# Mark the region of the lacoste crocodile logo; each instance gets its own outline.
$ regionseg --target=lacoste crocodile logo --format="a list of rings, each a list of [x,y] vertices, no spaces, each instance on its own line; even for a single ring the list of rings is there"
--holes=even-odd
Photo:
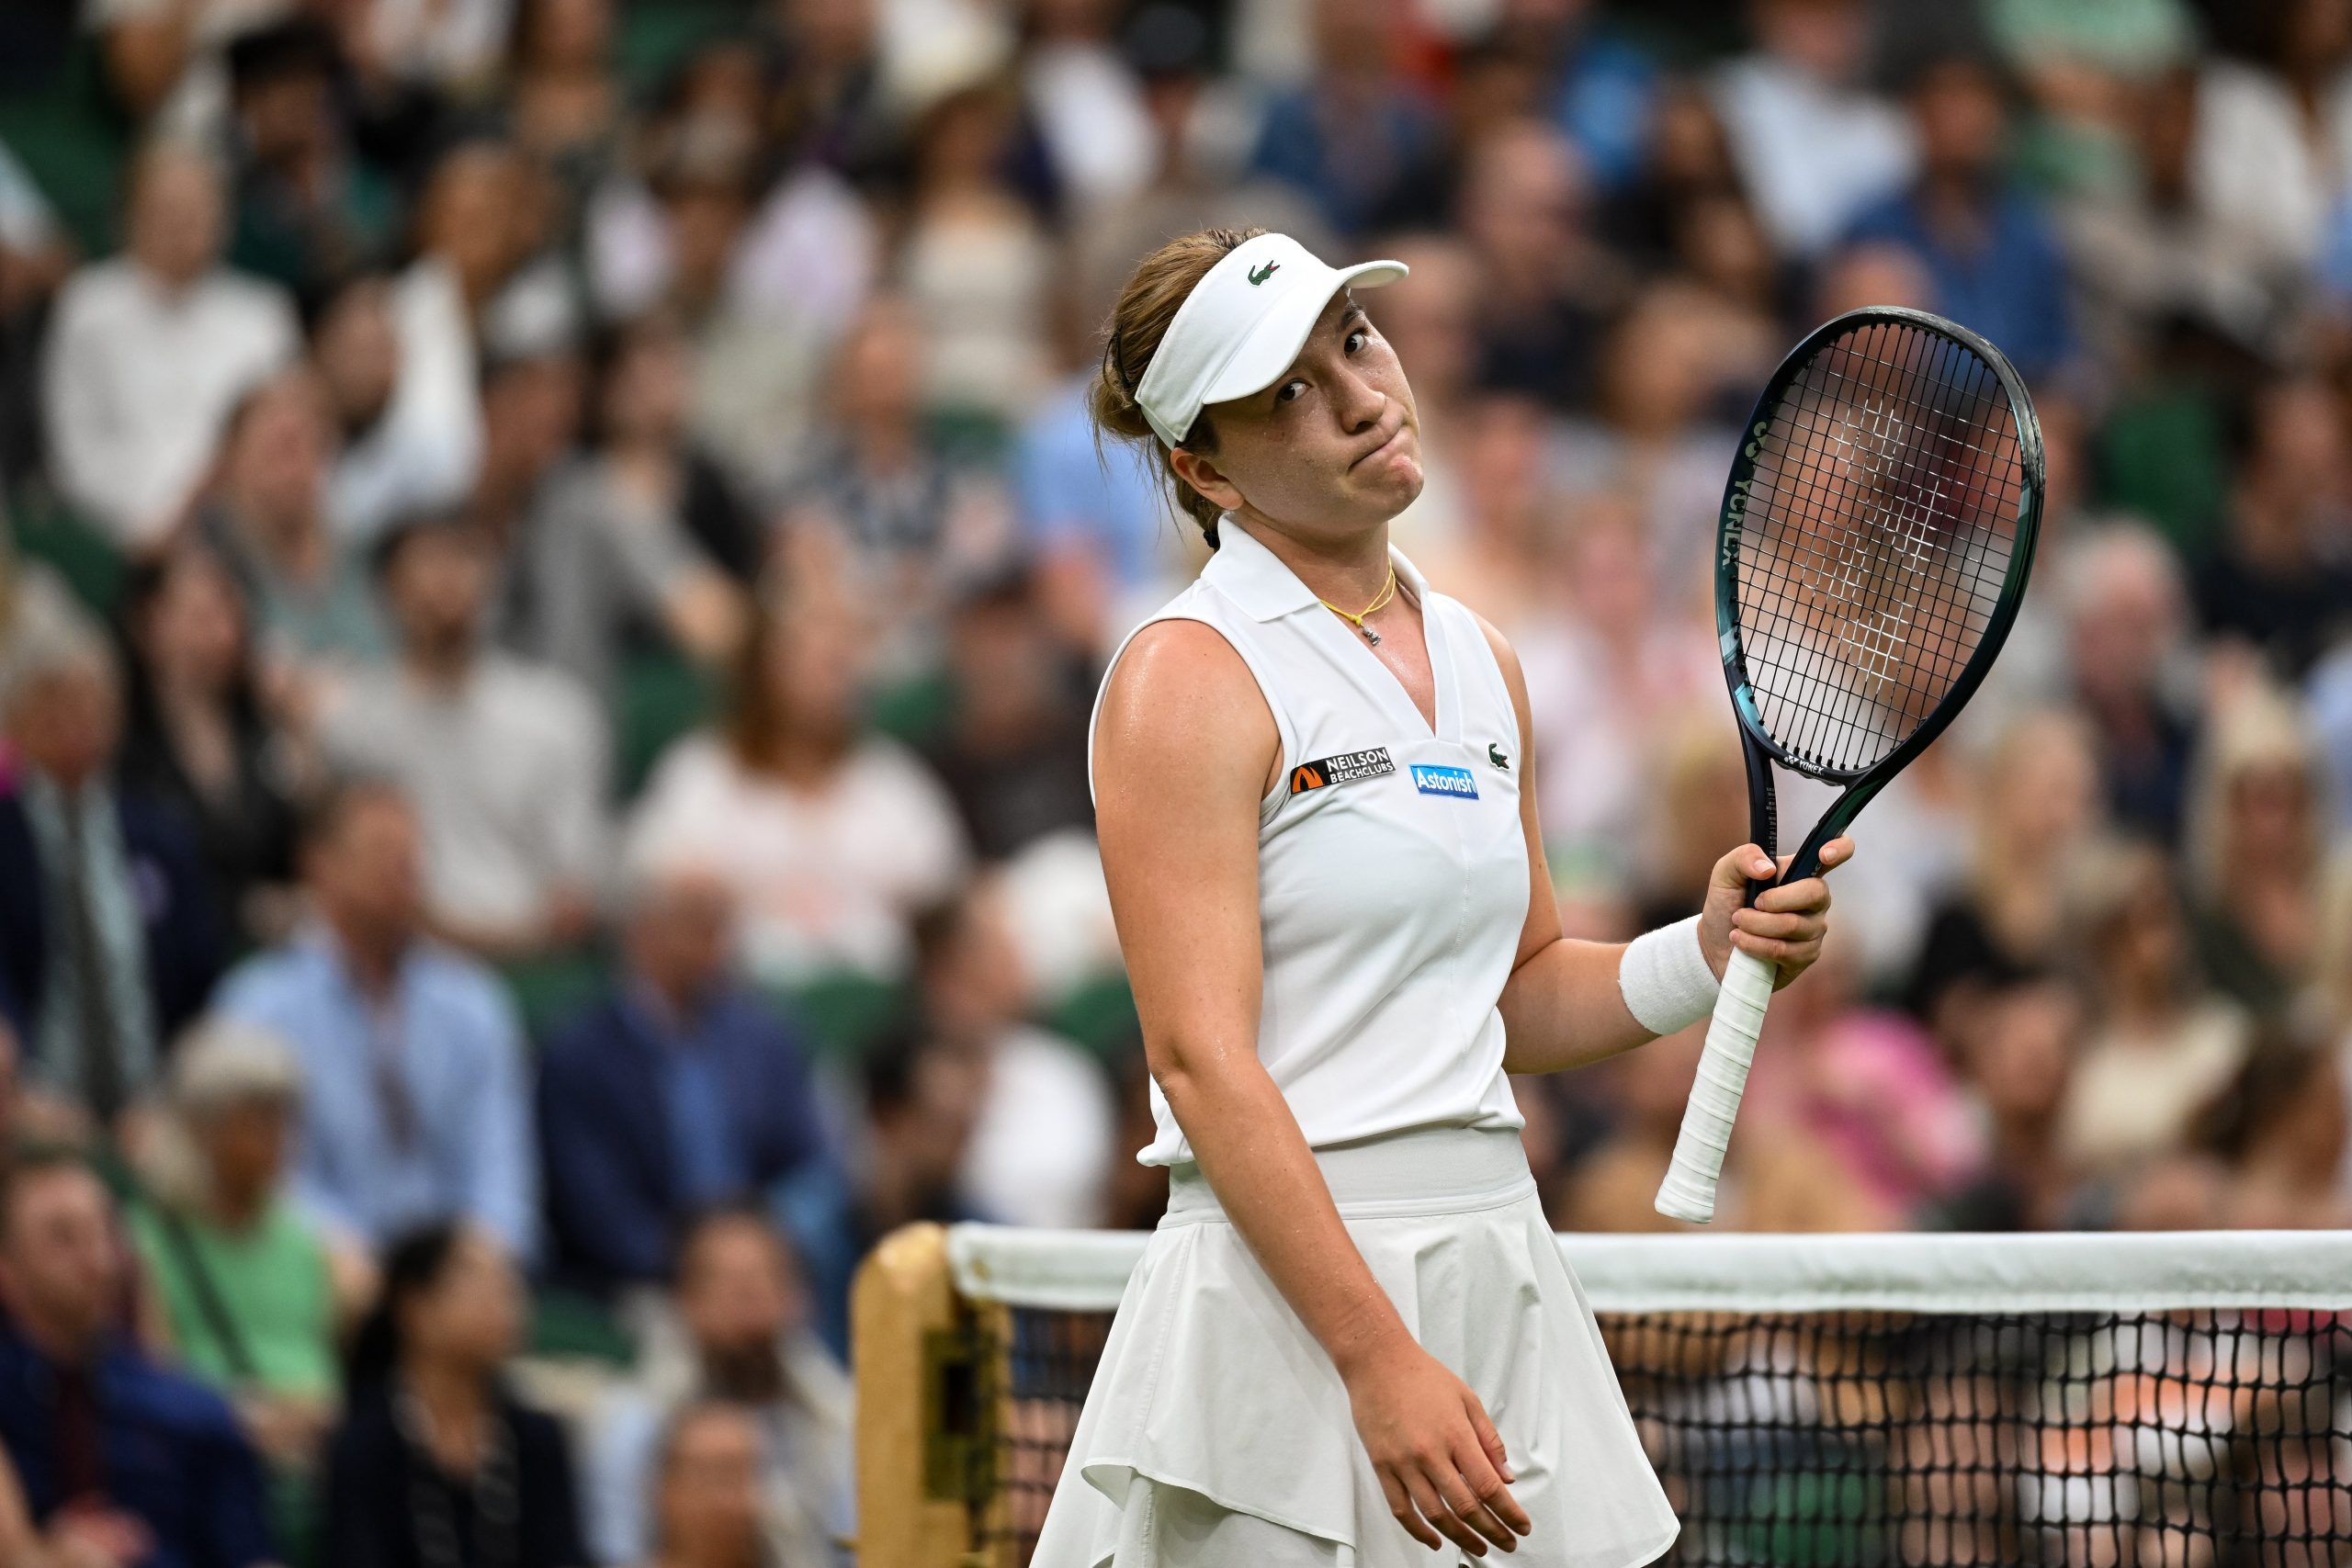
[[[1269,261],[1261,267],[1250,271],[1247,275],[1250,283],[1254,286],[1262,285],[1281,265],[1278,262]]]

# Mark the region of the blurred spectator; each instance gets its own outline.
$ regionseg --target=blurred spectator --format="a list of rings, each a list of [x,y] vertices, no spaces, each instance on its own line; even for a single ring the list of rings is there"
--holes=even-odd
[[[129,1229],[175,1360],[192,1376],[231,1399],[250,1441],[268,1461],[275,1479],[277,1532],[288,1558],[307,1558],[314,1543],[317,1499],[312,1481],[341,1390],[336,1344],[342,1317],[334,1269],[319,1236],[295,1212],[283,1191],[291,1134],[300,1119],[301,1075],[289,1046],[266,1032],[232,1023],[214,1023],[194,1031],[175,1050],[170,1086],[168,1127],[149,1164],[149,1201],[130,1212]],[[354,1258],[343,1274],[361,1283],[371,1269]]]
[[[75,248],[46,195],[5,141],[0,141],[0,484],[19,485],[38,468],[41,455],[40,346],[51,299],[74,268]]]
[[[2197,87],[2190,177],[2198,202],[2216,221],[2246,237],[2270,266],[2301,269],[2319,249],[2324,216],[2352,167],[2352,98],[2344,92],[2347,60],[2352,60],[2352,13],[2335,0],[2280,0],[2250,11],[2258,61],[2251,62],[2216,55],[2206,62]]]
[[[984,1058],[928,1036],[917,1022],[897,1026],[865,1049],[861,1062],[863,1146],[852,1151],[852,1201],[820,1226],[797,1229],[814,1296],[820,1334],[838,1355],[848,1348],[850,1289],[855,1266],[877,1242],[899,1226],[919,1221],[952,1223],[983,1218],[963,1197],[959,1185],[986,1088]]]
[[[2008,182],[2005,167],[2009,135],[2003,84],[1985,62],[1965,55],[1951,55],[1923,67],[1911,86],[1910,102],[1918,149],[1918,180],[1908,191],[1862,209],[1849,233],[1850,239],[1900,245],[1922,257],[1933,284],[1933,309],[1998,344],[2030,381],[2058,368],[2072,351],[2067,276],[2057,242],[2037,204]]]
[[[1549,462],[1557,488],[1616,491],[1638,509],[1658,596],[1694,594],[1702,580],[1689,567],[1709,556],[1727,454],[1736,448],[1736,429],[1712,416],[1727,359],[1741,353],[1735,320],[1713,298],[1677,282],[1645,288],[1609,333],[1591,414],[1563,421],[1555,430]]]
[[[1003,859],[1058,829],[1091,832],[1093,821],[1086,748],[1091,682],[1087,664],[1061,640],[1039,608],[1036,581],[1025,574],[1014,574],[967,595],[955,609],[948,639],[950,709],[944,728],[925,746],[926,758],[948,791],[977,853],[989,860]]]
[[[364,565],[343,538],[328,511],[332,441],[317,380],[306,372],[290,370],[248,392],[228,417],[214,479],[198,502],[192,531],[235,576],[253,615],[260,654],[288,680],[313,679],[381,658],[387,649],[385,630]]]
[[[2309,378],[2274,382],[2249,400],[2225,532],[2213,559],[2200,564],[2196,579],[2199,610],[2207,629],[2251,643],[2267,653],[2286,677],[2300,679],[2336,637],[2352,627],[2352,567],[2342,558],[2343,543],[2352,526],[2352,450],[2347,450],[2343,407],[2327,388]]]
[[[61,291],[49,334],[43,402],[54,479],[62,491],[119,549],[149,548],[179,520],[226,416],[240,396],[296,354],[299,335],[292,308],[279,289],[217,266],[226,225],[220,172],[208,156],[187,146],[156,142],[141,154],[127,175],[125,253],[79,270]]]
[[[266,1526],[260,1471],[231,1410],[216,1394],[153,1364],[118,1327],[125,1280],[111,1201],[97,1178],[74,1157],[36,1154],[18,1156],[0,1180],[0,1445],[51,1562],[149,1568],[254,1568],[276,1561]]]
[[[787,494],[786,525],[846,551],[847,589],[876,615],[881,635],[880,660],[888,675],[903,679],[926,666],[934,655],[937,620],[956,583],[984,572],[1011,546],[1009,506],[989,479],[956,464],[922,422],[921,378],[923,347],[915,312],[905,302],[887,297],[871,301],[843,338],[831,375],[828,405],[816,427],[812,457]]]
[[[1974,1026],[1969,1019],[1985,987],[1999,987],[2047,962],[2062,946],[2067,919],[2066,894],[2071,865],[2095,822],[2097,775],[2090,739],[2080,721],[2063,710],[2046,710],[2018,721],[1977,763],[1977,814],[1965,884],[1947,893],[1935,908],[1905,991],[1905,1006],[1949,1045],[1971,1039]]]
[[[2226,1224],[2253,1229],[2341,1229],[2352,1224],[2352,1199],[2339,1180],[2347,1144],[2347,1091],[2340,1054],[2276,1035],[2250,1053],[2235,1080],[2210,1105],[2205,1122],[2215,1151],[2230,1163],[2234,1181]]]
[[[526,1303],[522,1280],[498,1243],[474,1228],[446,1224],[410,1234],[390,1248],[381,1301],[353,1345],[348,1370],[350,1412],[332,1440],[328,1465],[327,1562],[419,1568],[451,1562],[515,1568],[582,1568],[592,1561],[582,1544],[571,1461],[563,1431],[553,1418],[520,1402],[505,1384],[501,1370],[520,1346]]]
[[[1503,0],[1497,27],[1507,46],[1541,70],[1549,112],[1573,141],[1598,182],[1605,188],[1617,188],[1633,177],[1641,159],[1643,136],[1652,128],[1659,83],[1656,65],[1597,12],[1603,8],[1594,0]]]
[[[864,0],[768,0],[767,18],[780,87],[778,108],[791,152],[851,177],[870,176],[886,153],[892,126],[881,79],[878,25],[881,7]]]
[[[300,741],[281,728],[254,657],[243,599],[217,558],[197,546],[181,546],[134,570],[125,586],[120,614],[128,655],[128,724],[118,773],[126,786],[172,807],[193,830],[212,881],[216,904],[241,932],[281,936],[293,920],[294,797],[311,772]]]
[[[517,589],[528,611],[523,644],[610,705],[618,662],[646,638],[680,650],[705,666],[724,666],[741,636],[747,612],[741,592],[718,562],[747,578],[756,571],[763,547],[756,524],[716,468],[688,446],[684,430],[689,369],[684,343],[673,323],[650,316],[617,333],[596,390],[598,448],[553,476],[538,493],[521,546]]]
[[[2180,318],[2208,322],[2243,342],[2260,345],[2274,341],[2301,274],[2269,253],[2259,231],[2231,221],[2220,204],[2201,199],[2193,159],[2199,125],[2200,84],[2197,69],[2184,63],[2132,90],[2109,89],[2127,107],[2120,116],[2131,137],[2124,175],[2056,203],[2051,214],[2070,262],[2086,345],[2099,363],[2135,367],[2153,357],[2162,325]]]
[[[1752,1115],[1781,1164],[1791,1145],[1812,1145],[1833,1168],[1849,1197],[1839,1217],[1867,1218],[1874,1230],[1917,1224],[1937,1205],[1983,1176],[1988,1153],[1983,1125],[1948,1056],[1915,1021],[1894,1010],[1868,1007],[1855,993],[1857,944],[1839,942],[1798,982],[1777,995],[1765,1024],[1770,1043],[1761,1048],[1743,1107],[1743,1121]],[[1750,1211],[1745,1223],[1770,1229],[1762,1214]]]
[[[445,275],[424,263],[399,279],[360,272],[326,292],[311,325],[311,349],[341,441],[330,482],[329,513],[343,537],[364,545],[399,518],[458,502],[472,485],[481,445],[480,399],[467,329]]]
[[[1602,229],[1612,244],[1637,264],[1661,261],[1681,254],[1684,231],[1693,212],[1706,202],[1726,198],[1746,201],[1727,131],[1709,95],[1698,84],[1677,80],[1660,86],[1639,150],[1642,157],[1633,178],[1612,191],[1602,211]],[[1772,241],[1757,227],[1768,255],[1772,255]]]
[[[763,1445],[759,1426],[750,1411],[733,1404],[712,1401],[690,1406],[678,1415],[664,1432],[652,1474],[654,1529],[650,1568],[761,1568],[772,1560],[761,1531],[759,1482]]]
[[[1497,125],[1469,154],[1457,197],[1455,223],[1476,257],[1480,383],[1568,404],[1580,402],[1591,394],[1602,321],[1623,291],[1623,270],[1586,231],[1590,193],[1573,150],[1555,129],[1538,120],[1524,119]]]
[[[2214,985],[2259,1014],[2284,1010],[2318,974],[2323,891],[2331,872],[2316,744],[2300,710],[2286,694],[2257,685],[2227,701],[2208,729],[2192,775],[2185,869],[2199,959]]]
[[[1145,104],[1143,85],[1114,36],[1126,6],[1118,0],[1035,0],[1027,8],[1022,81],[1023,104],[1052,168],[1055,184],[1070,205],[1080,209],[1098,209],[1133,195],[1155,173],[1159,162],[1159,133]]]
[[[563,191],[567,231],[580,204],[613,160],[621,133],[622,92],[609,64],[613,28],[612,0],[514,0],[505,104],[517,150],[552,172]]]
[[[933,1047],[961,1054],[977,1065],[980,1077],[971,1129],[956,1179],[961,1196],[980,1213],[1005,1223],[1057,1228],[1085,1228],[1102,1220],[1115,1115],[1110,1085],[1098,1064],[1076,1044],[1026,1021],[1030,990],[1001,888],[983,880],[956,900],[928,914],[918,929],[922,1010]]]
[[[593,920],[605,838],[607,740],[603,721],[588,694],[562,671],[518,660],[483,646],[490,567],[484,544],[470,525],[446,515],[421,517],[395,532],[379,549],[378,570],[401,643],[399,665],[353,677],[321,714],[322,741],[330,758],[346,769],[397,781],[413,803],[424,833],[428,908],[435,927],[450,940],[491,957],[519,956],[567,947],[586,934]]]
[[[1702,705],[1711,722],[1722,686],[1722,664],[1713,642],[1694,624],[1659,614],[1647,530],[1633,502],[1604,494],[1582,502],[1566,537],[1551,543],[1557,558],[1544,574],[1557,594],[1519,638],[1540,752],[1535,772],[1546,842],[1562,869],[1624,889],[1640,877],[1645,820],[1657,805],[1661,769],[1677,729],[1675,717]]]
[[[334,787],[313,809],[303,834],[302,869],[318,919],[284,947],[249,961],[225,980],[215,1006],[224,1017],[269,1030],[295,1046],[306,1083],[294,1195],[335,1242],[376,1247],[424,1222],[461,1215],[498,1236],[510,1251],[529,1255],[537,1198],[522,1040],[511,1001],[492,975],[470,960],[423,938],[419,829],[411,807],[393,786],[358,781]]]
[[[46,627],[17,650],[4,689],[7,735],[15,750],[15,784],[0,800],[0,1002],[44,1083],[108,1124],[151,1088],[161,1066],[161,1046],[200,1008],[222,964],[222,924],[200,853],[169,807],[117,777],[123,698],[112,651],[95,627],[75,621]]]
[[[851,1391],[847,1375],[811,1330],[811,1303],[792,1256],[764,1217],[755,1210],[725,1208],[711,1212],[683,1232],[678,1256],[675,1294],[630,1383],[608,1398],[598,1417],[590,1463],[591,1544],[606,1563],[671,1562],[656,1552],[675,1551],[673,1476],[677,1431],[715,1401],[738,1410],[752,1427],[750,1528],[765,1552],[756,1562],[829,1568],[847,1563],[834,1544],[851,1534]]]
[[[2114,1174],[2143,1159],[2187,1147],[2198,1116],[2228,1087],[2245,1063],[2252,1043],[2251,1021],[2243,1007],[2203,987],[2174,867],[2161,852],[2144,845],[2124,845],[2091,858],[2085,868],[2072,921],[2089,961],[2094,1011],[2062,1116],[2060,1142],[2069,1163],[2089,1174]]]
[[[1315,76],[1306,84],[1281,94],[1270,104],[1252,160],[1255,169],[1283,180],[1317,205],[1326,222],[1342,235],[1361,235],[1380,215],[1385,203],[1412,164],[1438,141],[1439,120],[1434,109],[1399,69],[1407,31],[1405,0],[1313,0]]]
[[[976,87],[950,95],[926,110],[912,133],[912,186],[898,269],[899,284],[912,316],[922,354],[922,400],[928,408],[1010,427],[1027,414],[1045,393],[1050,374],[1044,329],[1055,263],[1047,234],[1004,175],[1016,127],[1013,96],[993,87]]]
[[[952,802],[929,772],[902,747],[864,728],[859,716],[866,635],[855,606],[831,584],[813,581],[763,592],[739,660],[729,711],[714,729],[682,739],[662,758],[636,809],[630,834],[658,857],[675,852],[725,869],[740,901],[742,953],[752,978],[768,984],[799,984],[833,970],[889,978],[905,973],[911,958],[910,920],[962,881],[968,855]]]
[[[1984,981],[1953,1039],[1962,1073],[1978,1105],[1990,1146],[1983,1179],[1953,1197],[1939,1215],[1940,1228],[1968,1231],[2051,1230],[2082,1223],[2079,1212],[2071,1210],[2076,1175],[2067,1163],[2059,1131],[2068,1096],[2083,1021],[2083,1000],[2073,985],[2048,970],[2020,966]]]
[[[2130,523],[2108,525],[2085,539],[2061,563],[2073,699],[2094,730],[2109,811],[2117,826],[2169,844],[2177,844],[2195,739],[2197,709],[2183,689],[2191,675],[2186,584],[2178,559],[2151,529]]]
[[[335,41],[322,23],[295,17],[240,34],[225,49],[232,113],[231,137],[234,221],[230,253],[235,265],[307,297],[375,255],[390,228],[393,193],[372,168],[356,157],[332,102]]]
[[[1779,248],[1799,260],[1809,259],[1838,238],[1864,206],[1902,187],[1913,172],[1917,156],[1909,130],[1894,108],[1859,85],[1871,48],[1871,11],[1864,0],[1749,0],[1747,11],[1756,49],[1721,67],[1713,83],[1715,101],[1748,191]]]
[[[625,965],[611,991],[552,1034],[540,1066],[538,1088],[548,1213],[559,1261],[596,1287],[649,1284],[668,1276],[677,1238],[693,1214],[717,1204],[752,1197],[825,1162],[829,1153],[800,1041],[772,1007],[735,980],[734,892],[725,874],[704,862],[639,854],[631,870],[623,942]]]
[[[1548,1202],[1552,1223],[1563,1230],[1644,1233],[1682,1228],[1655,1209],[1657,1172],[1670,1157],[1702,1040],[1701,1031],[1694,1030],[1656,1043],[1610,1064],[1618,1116],[1600,1145],[1573,1166]],[[1866,1229],[1884,1216],[1860,1189],[1849,1182],[1819,1145],[1774,1128],[1746,1128],[1758,1135],[1744,1144],[1742,1170],[1720,1195],[1719,1217],[1737,1228],[1816,1232]]]
[[[481,137],[460,142],[443,154],[416,199],[413,226],[417,259],[403,280],[402,291],[416,296],[412,310],[438,332],[453,313],[469,337],[469,353],[486,351],[512,358],[544,353],[565,344],[576,326],[571,302],[546,275],[528,270],[534,245],[531,172],[511,144]]]
[[[471,491],[459,511],[471,525],[502,584],[493,625],[508,640],[519,640],[532,630],[532,536],[544,495],[573,450],[581,431],[589,389],[584,361],[568,350],[490,358],[482,369],[481,395],[482,449]],[[414,521],[415,513],[395,523]]]
[[[720,39],[698,51],[681,68],[665,107],[643,132],[642,166],[616,174],[592,197],[583,247],[592,293],[607,321],[628,321],[659,308],[676,317],[688,336],[692,363],[692,419],[696,437],[745,484],[772,488],[800,457],[801,431],[821,394],[820,381],[833,344],[862,305],[881,261],[876,219],[859,192],[820,162],[792,163],[763,190],[767,156],[783,156],[789,93],[775,91],[761,52],[744,41]]]

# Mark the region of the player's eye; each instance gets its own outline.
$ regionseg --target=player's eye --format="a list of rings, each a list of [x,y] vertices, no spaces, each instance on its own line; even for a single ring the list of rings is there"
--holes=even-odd
[[[1295,379],[1285,383],[1278,389],[1274,400],[1277,405],[1295,400],[1296,397],[1304,395],[1307,384],[1302,379]]]
[[[1345,352],[1353,355],[1362,346],[1369,342],[1369,329],[1359,327],[1349,333],[1345,341]]]

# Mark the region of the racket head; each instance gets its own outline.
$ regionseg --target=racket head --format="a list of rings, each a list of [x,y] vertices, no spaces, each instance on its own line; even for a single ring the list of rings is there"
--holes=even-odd
[[[2022,378],[1998,349],[1968,329],[1923,310],[1873,306],[1827,321],[1789,353],[1758,397],[1727,479],[1718,529],[1715,594],[1719,643],[1727,683],[1747,747],[1799,774],[1850,787],[1806,845],[1815,854],[1890,777],[1937,739],[1980,684],[2014,622],[2027,585],[2042,508],[2044,465],[2041,430]],[[1790,876],[1810,875],[1811,865],[1792,864]]]

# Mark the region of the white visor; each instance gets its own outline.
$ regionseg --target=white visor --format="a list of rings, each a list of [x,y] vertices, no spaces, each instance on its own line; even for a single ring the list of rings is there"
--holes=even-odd
[[[1269,232],[1249,240],[1226,255],[1201,278],[1182,304],[1136,388],[1136,398],[1155,432],[1171,448],[1182,444],[1203,407],[1254,394],[1273,383],[1295,361],[1325,307],[1340,288],[1352,282],[1372,288],[1402,279],[1409,269],[1395,260],[1377,260],[1333,269],[1288,235]]]

